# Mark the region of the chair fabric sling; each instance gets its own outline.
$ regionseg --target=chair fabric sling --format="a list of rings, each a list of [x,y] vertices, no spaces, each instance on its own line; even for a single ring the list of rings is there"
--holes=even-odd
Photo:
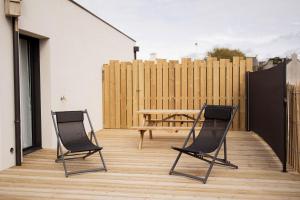
[[[174,174],[181,175],[196,179],[206,183],[212,168],[214,164],[218,164],[228,166],[234,168],[238,168],[237,166],[230,163],[227,159],[227,155],[226,136],[236,111],[237,111],[237,106],[227,106],[207,105],[205,104],[202,108],[196,119],[190,132],[186,139],[182,148],[176,147],[171,147],[175,150],[180,151],[170,171],[170,174]],[[210,163],[209,169],[204,177],[199,177],[174,171],[178,161],[182,153],[186,154],[205,161]],[[203,112],[204,110],[204,121],[200,131],[196,138],[195,136],[195,127],[199,122]],[[224,145],[224,158],[221,159],[217,157],[222,145]],[[193,135],[193,140],[191,144],[187,145],[190,139],[191,135]],[[211,155],[214,151],[214,155]]]
[[[107,171],[105,163],[103,157],[101,153],[102,147],[99,146],[88,114],[87,110],[83,111],[69,111],[55,112],[51,112],[54,125],[57,136],[57,157],[56,162],[62,161],[64,168],[66,177],[72,174],[84,173],[85,172],[99,171],[103,170]],[[103,167],[94,169],[76,171],[68,172],[65,160],[80,158],[84,159],[89,156],[98,152],[99,152]],[[88,119],[89,124],[91,129],[90,139],[86,133],[84,125],[84,114],[86,114]],[[63,153],[62,148],[62,144],[68,152]],[[94,143],[92,142],[94,138]]]

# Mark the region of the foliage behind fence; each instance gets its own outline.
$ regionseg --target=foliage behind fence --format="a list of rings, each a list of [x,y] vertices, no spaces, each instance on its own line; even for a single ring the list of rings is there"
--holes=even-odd
[[[235,56],[232,61],[225,59],[218,61],[214,58],[209,58],[206,60],[193,60],[186,58],[181,61],[168,61],[164,60],[123,62],[117,61],[111,61],[103,66],[103,94],[104,128],[129,128],[132,126],[138,126],[142,121],[141,117],[135,111],[142,109],[199,109],[203,103],[220,105],[219,104],[225,105],[239,104],[240,108],[234,120],[233,125],[233,130],[245,130],[246,99],[245,94],[245,75],[246,71],[252,71],[253,66],[253,62],[251,58],[244,59]],[[162,118],[162,116],[157,115],[156,118]],[[180,127],[180,124],[175,125]],[[186,124],[181,125],[186,127]]]

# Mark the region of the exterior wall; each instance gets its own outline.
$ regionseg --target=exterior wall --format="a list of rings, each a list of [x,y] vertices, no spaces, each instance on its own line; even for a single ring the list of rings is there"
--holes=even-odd
[[[102,106],[102,65],[112,59],[129,60],[133,60],[133,47],[136,43],[111,27],[68,0],[26,0],[22,2],[22,14],[19,20],[19,25],[21,33],[40,38],[41,97],[42,117],[42,144],[44,148],[56,148],[56,139],[50,113],[51,110],[59,110],[88,109],[95,130],[101,129],[103,125]],[[1,44],[7,48],[0,48],[1,61],[0,59],[1,71],[3,67],[5,72],[1,74],[1,97],[6,97],[0,99],[1,103],[0,142],[1,140],[0,154],[1,162],[5,161],[5,163],[0,163],[0,170],[15,164],[14,163],[15,156],[9,153],[9,148],[14,146],[14,112],[13,89],[13,67],[11,26],[10,21],[4,17],[3,8],[3,1],[0,1],[0,10]],[[66,100],[60,101],[63,95]]]
[[[15,146],[14,139],[14,100],[13,77],[13,52],[12,29],[12,22],[10,18],[6,18],[4,12],[4,1],[0,1],[0,49],[0,66],[1,70],[0,75],[0,121],[0,169],[6,168],[14,164],[15,159],[15,155],[10,153],[10,148]]]

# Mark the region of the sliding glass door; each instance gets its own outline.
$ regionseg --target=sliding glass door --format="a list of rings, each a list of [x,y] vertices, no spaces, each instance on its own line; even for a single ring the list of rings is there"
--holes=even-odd
[[[32,152],[32,151],[41,147],[41,138],[40,99],[40,82],[39,49],[39,40],[37,39],[26,36],[20,36],[19,47],[19,57],[20,69],[19,73],[20,81],[20,105],[21,125],[22,147],[24,154]]]
[[[25,149],[33,146],[33,142],[32,140],[33,136],[32,131],[32,106],[31,95],[32,97],[31,90],[31,82],[32,82],[30,62],[29,53],[29,43],[28,41],[24,39],[20,39],[20,73],[20,103],[21,127],[22,141],[22,145],[23,149]]]

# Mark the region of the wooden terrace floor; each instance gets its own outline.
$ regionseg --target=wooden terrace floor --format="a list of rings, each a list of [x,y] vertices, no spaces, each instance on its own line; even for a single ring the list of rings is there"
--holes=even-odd
[[[300,175],[292,172],[282,174],[280,162],[268,146],[256,134],[244,132],[230,132],[228,138],[228,156],[231,161],[239,166],[238,170],[218,166],[214,166],[210,177],[205,185],[197,181],[178,176],[169,176],[168,172],[177,154],[170,146],[181,146],[186,134],[182,132],[176,133],[157,131],[153,131],[154,139],[150,141],[146,136],[143,150],[137,150],[139,136],[137,131],[125,130],[103,130],[97,133],[101,143],[104,147],[103,154],[109,171],[83,174],[65,178],[62,164],[54,162],[55,156],[55,150],[44,149],[25,156],[23,165],[19,167],[14,167],[0,172],[0,200],[19,199],[48,200],[65,199],[84,199],[88,200],[99,199],[175,199],[262,199],[267,200],[300,199]],[[177,170],[199,175],[203,174],[207,168],[207,164],[191,157],[183,156]],[[93,167],[97,166],[100,160],[96,155],[84,160],[71,161],[72,168]]]

